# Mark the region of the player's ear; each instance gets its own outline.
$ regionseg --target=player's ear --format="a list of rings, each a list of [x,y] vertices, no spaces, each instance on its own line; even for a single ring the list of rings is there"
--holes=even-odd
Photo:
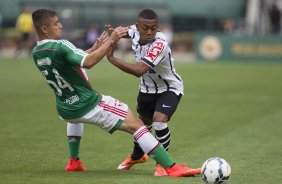
[[[47,34],[48,32],[48,30],[46,26],[41,26],[40,29],[42,32],[42,33]]]

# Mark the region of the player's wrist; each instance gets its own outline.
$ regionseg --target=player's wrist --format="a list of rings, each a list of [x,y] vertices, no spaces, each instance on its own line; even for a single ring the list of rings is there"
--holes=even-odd
[[[114,46],[116,42],[113,38],[110,38],[108,41],[110,45],[110,47],[114,47]]]
[[[113,61],[114,60],[114,56],[112,55],[108,55],[106,56],[109,61]]]

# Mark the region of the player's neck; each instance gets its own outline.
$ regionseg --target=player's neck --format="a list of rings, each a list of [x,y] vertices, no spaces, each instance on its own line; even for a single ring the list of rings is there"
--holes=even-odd
[[[144,45],[147,44],[139,40],[139,44],[142,45]]]
[[[140,45],[145,45],[149,43],[150,43],[152,42],[148,42],[139,40],[140,41],[138,41]]]
[[[45,36],[40,35],[42,36],[38,36],[38,41],[47,40],[57,40],[54,38],[52,38],[48,36],[43,35]]]

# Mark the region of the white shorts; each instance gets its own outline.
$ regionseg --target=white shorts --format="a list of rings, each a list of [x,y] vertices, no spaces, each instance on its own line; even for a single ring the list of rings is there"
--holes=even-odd
[[[126,117],[128,112],[128,105],[110,96],[106,96],[102,95],[102,99],[101,100],[95,108],[91,110],[86,114],[82,117],[79,118],[66,120],[67,121],[71,123],[83,123],[94,124],[107,131],[110,133],[112,133],[119,128],[119,127],[122,123]]]

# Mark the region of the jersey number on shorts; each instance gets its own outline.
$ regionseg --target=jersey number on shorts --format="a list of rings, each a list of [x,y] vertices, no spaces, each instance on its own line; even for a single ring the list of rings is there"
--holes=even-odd
[[[62,90],[60,89],[64,89],[67,88],[71,91],[75,91],[74,90],[70,84],[61,76],[60,75],[56,69],[52,69],[52,71],[56,79],[56,81],[49,80],[47,79],[48,71],[46,70],[42,71],[43,76],[47,77],[46,78],[47,83],[50,85],[51,85],[52,88],[56,90],[56,94],[59,96],[62,96]]]

